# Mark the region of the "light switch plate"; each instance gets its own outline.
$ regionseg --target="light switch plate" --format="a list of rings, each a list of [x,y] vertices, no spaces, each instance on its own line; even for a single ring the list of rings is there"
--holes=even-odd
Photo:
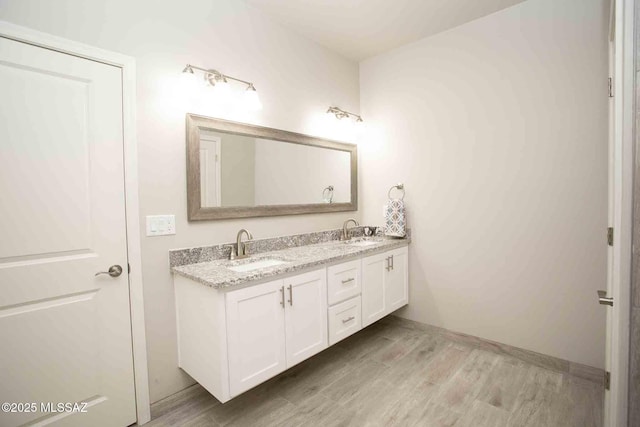
[[[175,226],[175,215],[151,215],[146,217],[146,236],[176,235]]]

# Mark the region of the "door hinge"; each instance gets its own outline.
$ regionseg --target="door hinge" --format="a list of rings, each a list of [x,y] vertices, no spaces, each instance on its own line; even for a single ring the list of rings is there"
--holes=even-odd
[[[128,273],[129,275],[131,272],[131,268],[129,263],[127,263]]]
[[[607,242],[609,246],[613,246],[614,238],[614,231],[613,227],[609,227],[607,230]]]
[[[608,78],[608,83],[609,97],[612,98],[614,97],[613,90],[613,82],[611,77]]]
[[[605,371],[604,376],[604,386],[606,390],[610,390],[611,380],[611,376],[609,371]]]

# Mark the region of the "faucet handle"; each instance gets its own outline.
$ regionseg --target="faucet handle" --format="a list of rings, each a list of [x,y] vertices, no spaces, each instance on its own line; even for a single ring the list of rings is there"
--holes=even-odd
[[[230,248],[229,260],[233,260],[236,259],[236,255],[237,251],[235,245],[231,244],[227,245],[224,246]]]

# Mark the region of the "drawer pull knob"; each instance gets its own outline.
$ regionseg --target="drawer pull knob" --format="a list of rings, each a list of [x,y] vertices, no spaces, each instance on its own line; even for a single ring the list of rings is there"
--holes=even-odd
[[[348,319],[344,319],[343,318],[342,323],[345,324],[355,319],[354,315],[347,318]]]
[[[342,280],[342,284],[345,284],[351,282],[355,280],[354,278],[350,278],[348,279]]]

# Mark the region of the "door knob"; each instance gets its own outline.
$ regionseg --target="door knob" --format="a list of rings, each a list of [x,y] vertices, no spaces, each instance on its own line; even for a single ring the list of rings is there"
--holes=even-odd
[[[119,265],[112,265],[109,269],[108,271],[100,272],[96,273],[95,276],[103,275],[104,274],[108,275],[112,277],[117,277],[121,275],[123,271],[122,267]]]
[[[598,296],[598,300],[599,304],[613,306],[613,298],[610,298],[605,295],[607,295],[606,291],[602,290],[598,290],[597,292]]]

